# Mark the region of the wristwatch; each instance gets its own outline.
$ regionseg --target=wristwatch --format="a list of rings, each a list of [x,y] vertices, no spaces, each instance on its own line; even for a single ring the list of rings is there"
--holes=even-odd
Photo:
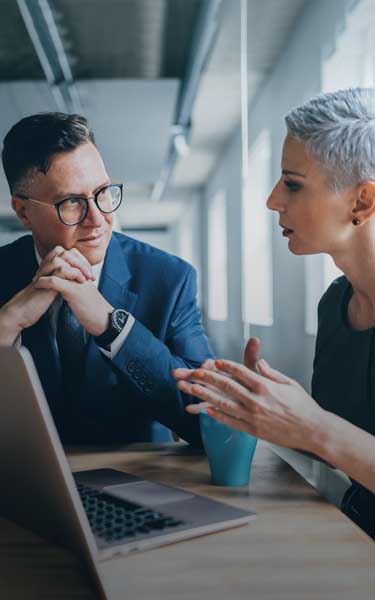
[[[101,347],[105,349],[109,347],[121,332],[125,326],[129,316],[129,313],[122,309],[115,309],[109,316],[109,324],[107,328],[101,335],[94,338],[97,344]]]

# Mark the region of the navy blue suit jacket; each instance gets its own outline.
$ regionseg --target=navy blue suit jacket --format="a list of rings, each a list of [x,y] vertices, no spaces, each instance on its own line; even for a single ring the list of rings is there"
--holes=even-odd
[[[123,346],[113,360],[108,359],[99,349],[93,339],[89,339],[80,382],[68,416],[66,403],[63,399],[59,358],[51,332],[47,313],[34,325],[22,332],[22,342],[31,352],[58,429],[63,440],[82,442],[116,442],[126,443],[151,440],[151,423],[156,420],[178,433],[184,439],[196,445],[201,443],[197,417],[187,414],[183,407],[194,400],[178,391],[171,372],[177,366],[196,367],[213,355],[201,324],[200,313],[196,303],[196,278],[194,269],[182,260],[124,235],[113,232],[107,251],[100,281],[99,290],[112,306],[129,311],[135,318],[135,323]],[[28,235],[0,249],[2,272],[0,288],[0,306],[29,284],[37,268],[32,236]]]

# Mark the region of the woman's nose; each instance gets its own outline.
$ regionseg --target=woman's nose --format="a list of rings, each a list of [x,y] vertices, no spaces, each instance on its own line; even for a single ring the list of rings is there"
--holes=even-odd
[[[285,208],[283,201],[282,196],[279,189],[279,184],[277,184],[272,191],[268,199],[266,204],[268,209],[280,212],[284,212]]]

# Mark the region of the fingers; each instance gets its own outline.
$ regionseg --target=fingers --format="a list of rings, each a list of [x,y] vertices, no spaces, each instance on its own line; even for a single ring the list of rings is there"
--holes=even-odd
[[[258,360],[260,348],[260,339],[255,337],[248,340],[244,353],[244,365],[248,368],[277,383],[290,383],[292,380],[276,370],[271,368],[267,362],[263,359]]]
[[[193,384],[187,381],[178,381],[177,384],[177,388],[178,386],[179,390],[187,394],[192,394],[192,390]]]
[[[205,368],[204,369],[216,371],[217,369],[215,365],[215,360],[213,359],[208,359],[202,363],[201,368]]]
[[[183,381],[179,381],[177,385],[180,390],[196,397],[204,402],[214,406],[235,418],[241,418],[246,419],[246,417],[252,413],[251,406],[244,407],[234,396],[224,395],[219,390],[206,387],[205,385]],[[234,386],[239,385],[234,382],[230,381]],[[249,397],[245,399],[249,402]]]
[[[48,261],[52,259],[56,256],[58,256],[62,254],[65,250],[63,246],[58,245],[51,250],[44,259],[43,262],[46,261]]]
[[[230,400],[225,398],[216,392],[198,384],[192,384],[187,382],[181,381],[177,385],[180,390],[186,393],[193,395],[207,404],[216,406],[217,408],[221,408],[222,410],[235,411],[236,407],[236,404]]]
[[[72,282],[63,278],[53,275],[51,276],[45,276],[41,277],[35,281],[34,286],[35,288],[40,289],[52,290],[65,296],[69,291]]]
[[[254,337],[249,339],[245,348],[243,361],[245,366],[249,369],[253,370],[253,371],[257,372],[257,364],[260,348],[260,342],[259,338]]]
[[[210,359],[210,363],[208,369],[204,366],[207,361],[198,369],[178,368],[172,370],[173,377],[177,380],[181,380],[190,381],[196,376],[201,378],[205,375],[201,371],[206,371],[216,373],[222,378],[223,377],[231,378],[230,375],[224,375],[224,373],[220,373],[219,369],[215,365],[215,361]],[[208,378],[204,385],[208,385],[210,382]],[[200,373],[197,375],[198,371]]]
[[[190,372],[189,380],[187,381],[182,381],[180,382],[184,385],[179,386],[178,382],[177,385],[182,392],[192,395],[192,390],[193,382],[201,382],[197,379],[194,379],[194,371]],[[205,387],[215,392],[216,394],[221,395],[222,398],[225,399],[225,394],[222,393],[217,387],[218,386],[213,385],[206,381],[204,384]]]
[[[184,380],[189,380],[191,375],[194,371],[193,369],[183,368],[177,368],[172,371],[172,374],[175,379]]]
[[[204,369],[198,369],[191,371],[182,369],[183,378],[182,378],[182,382],[188,384],[192,382],[196,383],[200,383],[217,393],[220,393],[229,396],[239,402],[248,402],[248,390],[235,381],[224,374],[213,371],[208,371]],[[181,370],[176,368],[173,374],[177,379],[181,379],[178,374]],[[183,389],[187,391],[188,387],[187,385]],[[190,388],[188,393],[192,393]]]
[[[236,402],[247,405],[252,402],[252,398],[250,392],[254,392],[258,394],[266,392],[260,376],[253,373],[241,365],[237,365],[237,363],[232,363],[240,367],[258,378],[251,383],[245,381],[245,386],[240,383],[232,377],[228,377],[225,373],[210,371],[202,369],[191,370],[187,369],[175,369],[172,375],[182,383],[192,384],[190,382],[199,383],[220,394],[225,398],[228,397]],[[192,394],[191,387],[185,386],[183,390]],[[227,362],[232,361],[216,361],[216,363]]]
[[[198,414],[202,412],[205,412],[211,405],[205,402],[199,402],[201,403],[187,405],[185,409],[187,413],[194,414]]]
[[[71,250],[66,250],[61,254],[59,256],[73,267],[78,269],[82,272],[86,279],[94,281],[95,277],[92,267],[88,261],[76,248],[69,249]]]
[[[92,268],[85,257],[74,248],[70,250],[66,250],[61,246],[57,246],[46,256],[39,268],[33,280],[34,281],[40,277],[53,275],[80,283],[82,283],[88,280],[94,281],[95,279]]]
[[[80,283],[84,283],[87,279],[82,271],[77,268],[73,267],[59,256],[55,256],[51,261],[47,263],[41,268],[37,278],[53,275],[61,278]]]
[[[249,392],[254,395],[264,395],[267,391],[266,379],[270,380],[277,383],[288,384],[292,384],[293,380],[272,368],[268,364],[263,358],[258,362],[259,370],[259,374],[255,373],[244,366],[229,360],[219,360],[215,361],[216,371],[200,369],[195,370],[180,368],[174,370],[173,375],[176,379],[181,381],[201,383],[210,388],[229,396],[237,402],[247,405],[254,397],[249,396]]]
[[[228,374],[238,382],[256,394],[263,394],[265,391],[264,382],[264,378],[245,366],[230,360],[221,359],[215,361],[216,366],[223,375]]]
[[[262,358],[258,363],[259,373],[265,377],[275,382],[280,383],[292,383],[291,379],[278,371],[270,367],[268,363]]]
[[[37,279],[46,267],[46,265],[52,261],[57,257],[63,252],[64,252],[64,248],[61,246],[57,246],[52,250],[45,256],[38,269],[34,277],[33,276],[33,281],[36,281]]]
[[[203,370],[212,371],[217,373],[220,371],[216,367],[215,360],[209,359],[209,361],[205,361],[200,368],[196,369],[187,368],[183,367],[179,367],[173,370],[172,369],[172,374],[176,379],[189,380],[193,374],[199,371]]]
[[[191,378],[191,374],[196,371],[194,369],[182,368],[177,368],[172,371],[172,375],[177,379],[188,380]],[[216,366],[214,359],[208,359],[203,362],[200,368],[218,373],[220,373],[219,369]],[[229,378],[232,376],[227,373],[227,377]],[[223,375],[223,373],[220,374]]]

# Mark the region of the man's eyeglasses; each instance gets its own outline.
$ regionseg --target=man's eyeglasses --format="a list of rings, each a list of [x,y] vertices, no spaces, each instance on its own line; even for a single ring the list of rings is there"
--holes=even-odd
[[[100,211],[105,214],[110,214],[118,209],[123,199],[123,184],[109,184],[98,190],[93,196],[88,198],[83,196],[73,196],[62,200],[53,205],[29,197],[21,194],[15,194],[22,199],[37,203],[50,208],[56,209],[59,219],[64,225],[71,226],[77,225],[83,221],[88,213],[89,207],[88,200],[92,198],[95,204]]]

